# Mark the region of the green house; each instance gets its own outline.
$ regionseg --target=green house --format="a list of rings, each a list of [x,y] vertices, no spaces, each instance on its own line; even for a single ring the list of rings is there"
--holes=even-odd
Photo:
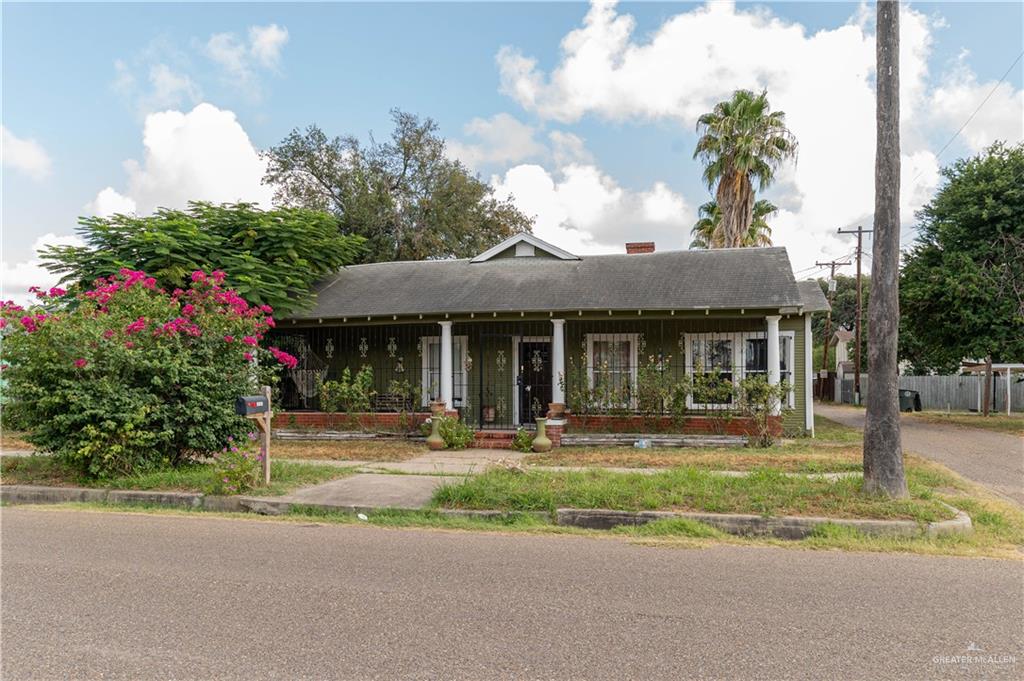
[[[628,244],[624,255],[577,256],[528,234],[518,234],[471,259],[376,263],[346,267],[318,285],[313,309],[280,322],[273,341],[300,359],[282,384],[282,403],[287,410],[319,410],[319,385],[362,370],[372,372],[371,412],[424,412],[435,399],[479,429],[511,429],[563,407],[574,417],[615,419],[721,415],[733,409],[736,386],[746,377],[761,374],[771,383],[785,382],[791,388],[780,410],[786,429],[812,431],[811,315],[829,307],[815,282],[796,282],[785,248],[751,248],[656,252],[652,243]]]

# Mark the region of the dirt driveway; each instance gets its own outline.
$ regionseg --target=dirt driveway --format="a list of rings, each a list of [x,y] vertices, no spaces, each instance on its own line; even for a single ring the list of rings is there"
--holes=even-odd
[[[918,454],[938,462],[1024,506],[1024,437],[972,428],[928,423],[904,417],[901,422],[901,433],[904,450]],[[852,407],[815,403],[816,413],[845,425],[863,429],[866,410]]]

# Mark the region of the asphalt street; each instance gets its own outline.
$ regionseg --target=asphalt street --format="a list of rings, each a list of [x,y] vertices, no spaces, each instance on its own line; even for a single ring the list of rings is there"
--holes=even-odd
[[[167,516],[9,507],[2,510],[2,679],[428,679],[555,678],[617,679],[706,678],[767,679],[1021,678],[1024,668],[1024,562],[723,546],[703,549],[640,546],[617,539],[388,529],[188,516]]]
[[[926,422],[904,414],[901,419],[901,437],[904,451],[916,453],[940,463],[1008,498],[1024,506],[1024,437],[987,430]],[[865,409],[831,404],[815,403],[816,413],[843,424],[864,430]]]

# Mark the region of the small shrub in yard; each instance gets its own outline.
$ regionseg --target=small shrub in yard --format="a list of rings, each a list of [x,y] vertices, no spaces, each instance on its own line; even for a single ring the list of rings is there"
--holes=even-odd
[[[234,413],[235,398],[276,380],[276,361],[292,368],[295,358],[277,349],[258,347],[264,333],[274,325],[269,306],[251,307],[237,292],[222,287],[223,273],[193,272],[189,289],[170,292],[157,288],[156,280],[142,272],[122,269],[118,274],[97,280],[92,288],[73,296],[58,288],[37,292],[39,302],[26,310],[10,301],[0,305],[5,399],[16,404],[32,445],[90,477],[113,477],[178,466],[220,450],[227,438],[245,436],[248,422]]]
[[[256,433],[248,433],[248,442],[242,443],[229,436],[228,445],[220,452],[214,454],[216,475],[213,493],[233,495],[247,492],[258,486],[262,480],[262,469],[263,455],[256,443],[257,437]]]
[[[748,446],[757,447],[770,447],[776,438],[773,432],[771,415],[774,410],[784,404],[790,390],[789,382],[781,381],[775,385],[771,385],[764,376],[758,375],[746,378],[740,381],[737,403],[740,413],[750,419],[756,432],[748,438]]]
[[[365,412],[370,410],[371,402],[376,393],[373,389],[373,368],[367,365],[362,367],[353,378],[349,367],[344,367],[340,381],[328,381],[322,384],[320,389],[321,407],[324,411],[332,413],[342,411],[349,413]]]
[[[523,453],[530,453],[532,450],[532,443],[533,437],[531,433],[524,428],[520,427],[517,430],[511,442],[512,448]]]
[[[474,432],[470,427],[460,420],[446,416],[440,418],[438,430],[441,437],[444,441],[446,448],[451,449],[463,449],[471,445],[474,440]]]

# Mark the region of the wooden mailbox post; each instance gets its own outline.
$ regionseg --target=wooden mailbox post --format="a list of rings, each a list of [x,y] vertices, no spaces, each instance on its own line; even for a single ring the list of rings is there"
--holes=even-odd
[[[270,400],[271,392],[269,386],[262,386],[262,395],[240,396],[236,401],[236,413],[256,422],[261,434],[261,445],[263,476],[263,485],[270,485],[270,446],[272,414]]]

